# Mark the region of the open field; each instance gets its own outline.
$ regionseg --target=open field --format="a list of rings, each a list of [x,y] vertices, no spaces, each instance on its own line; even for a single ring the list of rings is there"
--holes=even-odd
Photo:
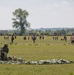
[[[14,44],[9,44],[11,43],[10,39],[8,40],[4,40],[3,36],[0,36],[0,47],[3,46],[4,43],[8,43],[9,47],[9,51],[10,49],[8,56],[16,56],[17,58],[21,57],[25,60],[30,60],[28,61],[37,60],[41,60],[56,59],[63,59],[70,60],[74,61],[74,45],[70,44],[70,36],[68,36],[67,41],[66,43],[64,40],[60,40],[62,37],[63,39],[63,36],[59,36],[58,40],[53,40],[53,38],[52,38],[53,36],[45,36],[45,39],[44,40],[40,40],[38,36],[36,42],[37,43],[32,43],[34,42],[30,39],[31,40],[26,39],[28,40],[23,40],[23,37],[21,36],[17,36],[17,39],[14,40]],[[74,64],[59,64],[43,65],[16,65],[4,64],[0,64],[0,74],[3,75],[74,75]]]

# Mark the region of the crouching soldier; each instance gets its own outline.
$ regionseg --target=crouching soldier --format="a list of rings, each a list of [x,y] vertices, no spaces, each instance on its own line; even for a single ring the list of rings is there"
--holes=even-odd
[[[9,51],[8,44],[4,44],[4,45],[1,49],[1,60],[7,60],[7,55]]]

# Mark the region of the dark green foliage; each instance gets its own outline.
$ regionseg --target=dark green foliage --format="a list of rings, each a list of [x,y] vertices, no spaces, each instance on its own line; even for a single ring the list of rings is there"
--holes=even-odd
[[[26,19],[29,14],[28,13],[26,10],[23,10],[19,8],[20,9],[17,9],[13,12],[14,18],[12,18],[13,22],[13,27],[16,28],[20,29],[20,35],[23,35],[25,33],[26,29],[26,28],[30,27],[29,21],[28,23]]]

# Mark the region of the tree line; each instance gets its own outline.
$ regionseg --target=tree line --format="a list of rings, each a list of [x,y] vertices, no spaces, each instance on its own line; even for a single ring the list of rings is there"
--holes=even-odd
[[[60,28],[56,28],[52,29],[54,28],[50,28],[46,29],[48,28],[42,28],[44,29],[38,28],[40,29],[26,29],[24,34],[23,32],[23,35],[41,35],[54,36],[65,36],[63,35],[72,36],[70,35],[74,34],[74,28],[62,28],[58,29]],[[13,34],[21,36],[20,34],[20,30],[19,29],[15,29],[13,30],[0,30],[0,35],[12,35]]]

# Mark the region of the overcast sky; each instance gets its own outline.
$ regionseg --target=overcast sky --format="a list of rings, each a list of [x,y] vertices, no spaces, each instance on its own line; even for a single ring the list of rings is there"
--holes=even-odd
[[[27,16],[27,21],[30,22],[31,26],[31,28],[42,28],[40,27],[44,28],[48,28],[63,27],[72,27],[70,28],[74,27],[74,0],[0,0],[0,29],[12,29],[12,21],[13,23],[12,18],[14,17],[12,13],[13,12],[17,9],[20,8],[24,10],[27,10],[29,14],[28,18]]]

